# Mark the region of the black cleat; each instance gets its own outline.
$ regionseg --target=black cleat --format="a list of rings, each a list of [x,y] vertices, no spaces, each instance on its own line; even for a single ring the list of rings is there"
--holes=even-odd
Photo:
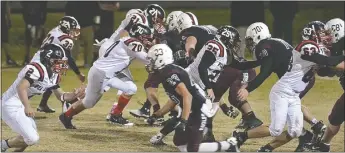
[[[245,138],[243,138],[240,134],[240,132],[239,132],[235,130],[235,131],[232,132],[232,137],[236,138],[238,148],[240,148],[244,143],[246,141]]]
[[[47,104],[46,106],[39,106],[37,109],[38,112],[52,113],[55,113],[55,109],[50,108]]]
[[[304,146],[303,151],[308,152],[330,152],[330,146],[329,144],[321,143],[308,143]]]
[[[273,150],[271,150],[271,149],[264,146],[260,148],[256,151],[259,152],[273,152]]]
[[[76,128],[72,123],[72,117],[68,117],[64,115],[66,114],[62,113],[59,117],[59,119],[66,129],[76,129]]]
[[[327,127],[324,125],[322,121],[319,121],[311,127],[311,129],[313,132],[312,144],[313,143],[319,143],[324,134]]]
[[[302,136],[298,137],[299,141],[299,143],[297,147],[294,152],[303,152],[303,149],[306,144],[311,142],[312,140],[313,135],[310,131],[306,130],[306,134]]]
[[[134,123],[129,122],[127,119],[123,118],[122,114],[118,115],[111,115],[109,119],[109,121],[111,124],[115,124],[119,125],[126,126],[130,127],[134,125]]]

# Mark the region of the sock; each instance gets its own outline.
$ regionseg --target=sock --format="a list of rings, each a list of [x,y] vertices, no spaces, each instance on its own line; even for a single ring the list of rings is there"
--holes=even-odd
[[[243,114],[243,119],[247,119],[256,118],[255,113],[252,111],[249,112],[244,115]]]
[[[1,140],[1,148],[6,149],[11,148],[8,144],[8,139],[4,140]]]
[[[239,132],[239,135],[242,139],[244,143],[248,138],[248,134],[247,131],[243,131],[245,132]]]
[[[310,121],[312,122],[312,126],[316,124],[318,121],[316,118],[314,118]]]
[[[159,110],[160,109],[160,105],[159,104],[155,104],[154,106],[153,104],[153,111],[155,112]]]
[[[149,111],[151,106],[151,102],[147,99],[146,98],[146,102],[145,102],[140,110],[143,111]]]
[[[70,118],[74,116],[75,115],[73,107],[70,107],[64,114],[65,116]]]
[[[47,104],[48,100],[52,93],[52,91],[50,90],[48,90],[45,92],[44,93],[42,96],[41,102],[40,102],[39,106],[47,106]]]
[[[123,110],[126,106],[128,103],[130,99],[130,98],[128,99],[121,95],[118,100],[118,103],[116,107],[111,114],[115,115],[119,115],[121,114]]]
[[[230,144],[230,143],[226,141],[221,141],[223,142],[219,142],[205,143],[201,143],[199,146],[199,150],[197,151],[202,152],[209,152],[224,151],[229,149],[231,145]]]

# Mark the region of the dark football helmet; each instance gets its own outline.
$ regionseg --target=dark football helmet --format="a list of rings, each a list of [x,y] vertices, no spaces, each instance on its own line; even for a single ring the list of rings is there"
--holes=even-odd
[[[150,27],[155,29],[155,32],[159,34],[162,34],[166,32],[166,29],[164,25],[165,19],[165,12],[163,8],[157,4],[151,4],[149,5],[148,5],[144,12],[144,13],[146,16]]]
[[[231,50],[232,51],[237,52],[240,48],[240,41],[241,43],[240,36],[238,30],[231,26],[230,26],[226,25],[228,26],[223,26],[218,29],[217,32],[216,36],[221,42],[227,46],[227,48]]]
[[[138,39],[145,47],[148,50],[153,44],[154,37],[152,32],[150,28],[146,25],[139,23],[135,24],[134,24],[129,31],[129,36]]]
[[[68,34],[71,37],[75,39],[77,39],[77,38],[80,34],[80,26],[78,22],[74,17],[70,16],[64,16],[61,20],[60,18],[59,24],[58,26],[60,30],[64,33]]]
[[[312,21],[305,25],[302,31],[302,38],[305,40],[310,40],[315,42],[319,44],[320,43],[326,46],[326,47],[330,47],[332,44],[332,39],[331,34],[329,30],[326,30],[326,27],[324,23],[320,21]]]
[[[68,68],[68,58],[67,58],[64,50],[63,47],[57,44],[51,43],[53,44],[48,44],[46,45],[41,49],[40,58],[41,63],[46,66],[46,67],[48,71],[49,69],[54,73],[62,74],[64,75]]]

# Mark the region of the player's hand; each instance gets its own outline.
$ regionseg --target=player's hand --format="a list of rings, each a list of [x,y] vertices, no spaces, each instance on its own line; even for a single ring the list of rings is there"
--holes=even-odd
[[[215,97],[214,93],[212,89],[208,89],[206,90],[207,92],[207,96],[213,103],[213,101],[215,98]]]
[[[176,124],[175,129],[177,132],[184,132],[186,129],[187,124],[187,120],[182,119]]]
[[[245,88],[241,88],[238,92],[238,97],[237,97],[240,101],[244,101],[248,99],[247,98],[249,94],[249,93]]]
[[[25,114],[29,117],[34,117],[35,115],[34,108],[33,110],[31,106],[27,106],[26,108],[25,106],[24,112],[25,110]]]
[[[75,98],[77,98],[79,100],[84,98],[85,97],[85,93],[86,87],[83,83],[82,86],[77,89],[74,89],[74,92],[73,92],[75,96]]]
[[[85,82],[85,78],[86,78],[84,74],[82,73],[81,72],[78,76],[78,77],[81,82]]]
[[[146,121],[151,127],[156,121],[157,119],[158,118],[156,114],[153,114],[153,115],[149,117]]]

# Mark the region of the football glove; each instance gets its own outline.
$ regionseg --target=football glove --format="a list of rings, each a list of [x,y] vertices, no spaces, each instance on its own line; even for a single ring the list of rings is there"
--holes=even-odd
[[[176,133],[177,132],[184,132],[186,129],[187,124],[187,120],[181,119],[180,120],[176,125],[175,128]]]

